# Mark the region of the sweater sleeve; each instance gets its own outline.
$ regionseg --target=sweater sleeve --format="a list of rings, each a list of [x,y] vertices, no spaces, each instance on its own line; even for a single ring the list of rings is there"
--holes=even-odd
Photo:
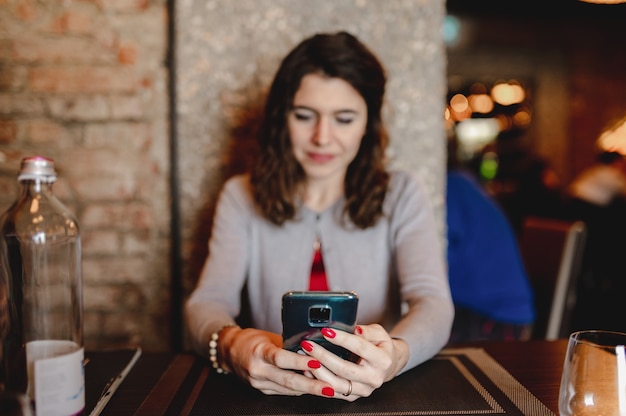
[[[426,192],[417,179],[405,173],[391,184],[397,188],[396,192],[392,192],[391,209],[391,237],[395,255],[394,259],[399,282],[402,302],[409,308],[397,324],[390,332],[391,336],[404,339],[410,346],[410,357],[402,373],[431,358],[443,348],[448,341],[454,315],[454,308],[448,283],[445,259],[445,251],[442,244],[443,236],[439,234],[431,204]]]
[[[249,260],[249,222],[253,212],[253,206],[248,186],[247,177],[239,176],[228,180],[218,198],[209,245],[209,253],[204,265],[196,287],[185,303],[185,316],[193,347],[200,355],[207,356],[210,335],[224,326],[233,324],[240,311],[240,294],[245,282]]]

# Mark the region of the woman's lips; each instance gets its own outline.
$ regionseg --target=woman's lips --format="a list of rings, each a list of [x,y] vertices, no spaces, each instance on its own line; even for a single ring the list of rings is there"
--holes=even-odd
[[[320,163],[324,163],[330,161],[334,158],[334,155],[329,154],[309,153],[308,152],[308,156],[312,161]]]

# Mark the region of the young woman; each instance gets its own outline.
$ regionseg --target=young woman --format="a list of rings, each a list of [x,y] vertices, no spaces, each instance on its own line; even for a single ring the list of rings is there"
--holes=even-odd
[[[445,258],[426,191],[413,176],[402,171],[388,172],[384,159],[388,139],[381,115],[386,81],[385,71],[376,56],[353,35],[342,33],[318,34],[303,41],[285,57],[272,83],[259,136],[260,153],[253,173],[228,179],[218,201],[206,263],[196,288],[186,303],[186,317],[196,352],[210,358],[218,372],[232,372],[266,394],[298,395],[309,394],[352,401],[369,395],[385,382],[434,356],[447,343],[454,314],[446,273]],[[362,357],[357,364],[341,359],[314,342],[303,341],[301,354],[282,349],[281,298],[286,291],[309,289],[356,291],[359,296],[358,325],[354,334],[332,329],[323,330],[326,339]],[[253,325],[244,329],[235,324],[241,310],[241,294],[245,287]]]

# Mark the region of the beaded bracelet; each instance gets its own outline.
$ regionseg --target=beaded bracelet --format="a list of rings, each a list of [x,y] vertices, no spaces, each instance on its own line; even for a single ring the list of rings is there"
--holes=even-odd
[[[219,333],[226,328],[233,327],[237,327],[237,325],[231,325],[225,325],[219,330],[211,334],[209,344],[209,359],[213,368],[215,369],[218,374],[228,374],[228,371],[222,368],[219,362],[218,355],[218,347]]]

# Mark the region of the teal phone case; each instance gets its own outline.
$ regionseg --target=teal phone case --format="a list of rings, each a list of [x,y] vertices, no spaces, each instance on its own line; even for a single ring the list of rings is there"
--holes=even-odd
[[[328,292],[322,291],[292,291],[284,294],[282,298],[283,348],[296,352],[301,349],[300,342],[305,339],[315,342],[344,359],[354,362],[358,362],[359,356],[346,349],[335,345],[325,340],[320,331],[323,328],[328,327],[346,331],[351,333],[355,330],[359,297],[355,292],[333,291]]]

